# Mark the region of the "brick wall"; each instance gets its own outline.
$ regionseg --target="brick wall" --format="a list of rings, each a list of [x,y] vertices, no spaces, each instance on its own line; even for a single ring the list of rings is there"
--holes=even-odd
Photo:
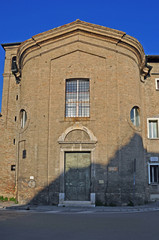
[[[154,88],[154,80],[151,76],[144,82],[140,81],[141,61],[144,57],[142,47],[138,42],[127,44],[128,38],[120,42],[113,34],[123,35],[123,32],[110,32],[111,40],[106,33],[101,34],[102,28],[92,28],[83,24],[80,31],[69,32],[71,25],[35,37],[36,44],[31,48],[32,40],[31,39],[21,45],[18,50],[18,63],[21,68],[21,83],[16,85],[14,77],[10,71],[11,56],[15,54],[18,48],[6,49],[7,56],[5,64],[2,112],[3,116],[1,125],[3,134],[1,165],[4,170],[1,175],[2,194],[13,194],[16,181],[16,193],[20,202],[35,202],[57,204],[59,193],[64,190],[64,151],[91,151],[92,182],[91,192],[96,192],[96,203],[109,204],[126,204],[132,201],[143,203],[148,197],[147,170],[147,152],[156,151],[158,140],[154,144],[147,139],[147,125],[146,120],[148,116],[157,114],[158,108],[158,95]],[[87,78],[90,83],[90,118],[65,118],[65,87],[66,79]],[[97,141],[93,143],[91,139],[87,142],[83,140],[79,142],[73,138],[61,143],[58,140],[63,133],[76,124],[92,132]],[[135,127],[130,119],[130,111],[134,106],[138,106],[140,110],[140,116],[141,122],[139,127]],[[27,119],[25,127],[21,130],[20,123],[20,109],[27,111]],[[10,172],[10,164],[16,164],[16,172]],[[136,163],[135,187],[134,184],[134,158]],[[89,28],[90,34],[82,28]],[[26,159],[22,154],[26,149]],[[12,144],[14,137],[16,145]],[[134,49],[131,45],[136,44]],[[15,122],[15,115],[18,120]],[[41,42],[41,38],[46,40]],[[18,94],[18,100],[15,99]]]

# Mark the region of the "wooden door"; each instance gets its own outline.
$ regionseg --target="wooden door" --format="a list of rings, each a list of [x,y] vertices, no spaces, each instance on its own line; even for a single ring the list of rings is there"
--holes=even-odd
[[[65,153],[65,200],[84,201],[89,201],[90,199],[90,152],[68,152],[70,153]]]

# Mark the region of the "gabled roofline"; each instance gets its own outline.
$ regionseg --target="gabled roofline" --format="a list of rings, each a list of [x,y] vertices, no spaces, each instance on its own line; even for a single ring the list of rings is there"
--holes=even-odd
[[[82,25],[88,28],[92,28],[93,27],[94,29],[98,29],[98,31],[103,31],[101,30],[106,31],[106,30],[109,31],[114,32],[114,34],[121,34],[121,35],[125,34],[125,32],[118,30],[114,29],[99,25],[90,23],[89,23],[78,19],[70,23],[60,26],[44,32],[34,35],[33,38],[39,38],[46,34],[46,33],[48,34],[52,34],[52,32],[62,31],[63,29],[67,28],[71,28],[76,25],[78,25],[76,24]]]
[[[77,19],[76,21],[67,24],[50,30],[36,35],[29,39],[25,41],[19,46],[17,54],[17,62],[19,70],[20,72],[23,65],[23,61],[27,53],[28,53],[33,50],[41,48],[43,45],[50,42],[78,32],[82,32],[88,34],[96,36],[102,39],[113,43],[124,48],[128,49],[134,53],[138,59],[139,68],[142,70],[145,66],[145,54],[142,46],[138,40],[128,35],[124,32],[101,26],[94,24],[88,23]]]

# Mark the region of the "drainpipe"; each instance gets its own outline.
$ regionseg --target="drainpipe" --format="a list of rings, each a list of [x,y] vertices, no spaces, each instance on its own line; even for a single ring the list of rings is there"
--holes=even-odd
[[[26,141],[27,140],[22,140],[18,141],[18,146],[17,153],[18,151],[17,158],[16,173],[16,177],[15,175],[16,181],[16,198],[18,201],[18,188],[19,174],[19,148],[20,150],[19,144],[22,142],[24,142],[24,146]]]

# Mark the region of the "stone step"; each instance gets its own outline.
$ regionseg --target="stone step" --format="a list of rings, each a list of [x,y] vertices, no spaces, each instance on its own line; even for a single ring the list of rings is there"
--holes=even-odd
[[[95,207],[95,204],[92,204],[91,201],[62,201],[64,202],[57,205],[60,207]]]

